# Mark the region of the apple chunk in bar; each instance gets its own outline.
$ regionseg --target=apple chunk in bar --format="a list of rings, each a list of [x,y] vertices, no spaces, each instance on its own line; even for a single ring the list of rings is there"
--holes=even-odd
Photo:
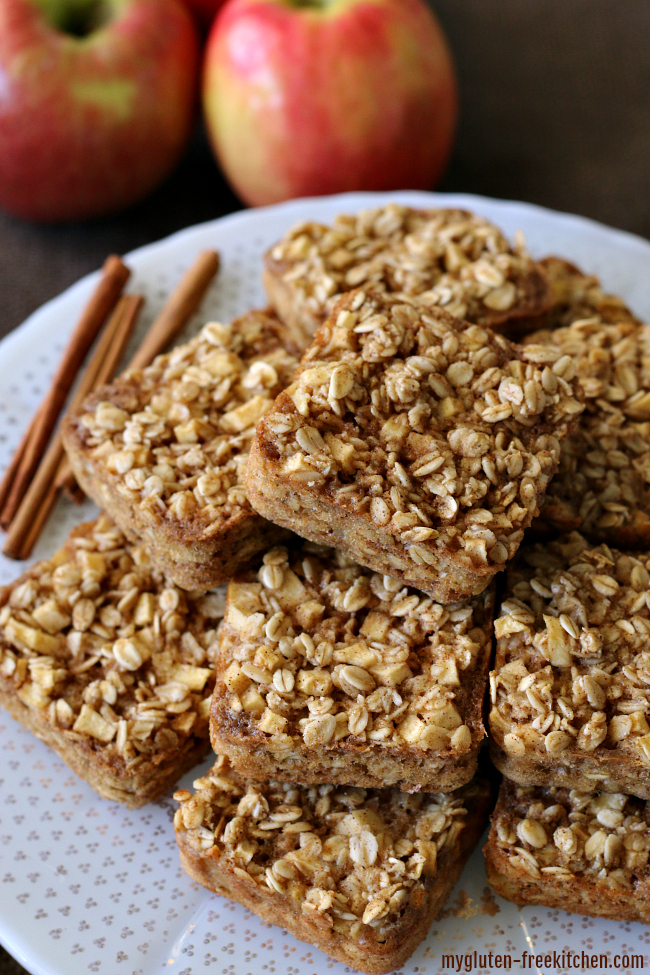
[[[401,966],[427,934],[430,923],[443,906],[481,834],[490,805],[490,788],[480,779],[451,794],[405,794],[397,790],[325,785],[313,787],[288,783],[251,781],[235,773],[224,756],[219,757],[213,769],[194,783],[195,794],[183,789],[174,795],[180,803],[174,821],[181,862],[190,877],[207,888],[244,905],[266,921],[279,926],[345,964],[367,973],[388,973]]]
[[[527,360],[525,350],[483,327],[462,322],[437,309],[425,310],[404,297],[359,290],[344,296],[303,357],[294,380],[259,423],[249,459],[246,482],[248,498],[261,515],[312,540],[340,548],[358,562],[419,589],[443,603],[452,603],[480,592],[515,553],[540,504],[559,462],[561,441],[574,427],[581,411],[571,358],[562,356],[552,367],[540,367]]]
[[[523,785],[559,786],[582,791],[622,792],[650,800],[650,611],[648,607],[650,552],[621,552],[603,545],[594,548],[577,532],[549,544],[526,547],[508,574],[505,595],[495,625],[497,652],[491,680],[490,741],[492,760],[506,777]]]
[[[105,515],[74,530],[64,547],[50,559],[38,562],[2,593],[0,615],[0,702],[12,716],[41,739],[101,795],[135,807],[158,798],[209,751],[208,719],[217,628],[223,613],[222,593],[182,592],[152,564],[144,547],[132,545]]]
[[[519,905],[539,905],[589,916],[650,923],[650,871],[648,865],[650,846],[649,809],[646,801],[621,793],[586,792],[555,787],[543,788],[520,786],[506,779],[502,783],[487,843],[484,848],[488,882],[499,895]]]
[[[475,773],[484,733],[482,714],[490,656],[494,598],[494,587],[468,601],[445,607],[393,579],[362,568],[341,553],[307,542],[267,552],[260,570],[239,575],[230,584],[216,667],[216,682],[211,711],[211,741],[216,752],[227,754],[234,768],[248,777],[315,783],[356,784],[369,787],[396,786],[407,791],[450,791],[467,783]]]
[[[193,340],[159,357],[145,369],[127,372],[111,384],[93,393],[64,424],[64,442],[76,477],[83,488],[132,538],[146,545],[157,564],[185,589],[207,589],[227,581],[238,567],[246,564],[271,541],[279,541],[286,533],[257,516],[245,496],[243,475],[256,422],[272,404],[274,396],[292,379],[299,353],[281,323],[270,313],[255,310],[226,325],[209,322]]]
[[[544,267],[531,259],[521,241],[513,247],[495,225],[480,216],[458,209],[418,210],[392,203],[385,206],[363,210],[356,214],[338,216],[331,226],[310,222],[296,225],[266,254],[264,280],[270,302],[295,334],[311,336],[328,316],[342,294],[360,286],[417,296],[425,306],[443,308],[454,316],[504,332],[534,321],[551,306],[552,292]]]

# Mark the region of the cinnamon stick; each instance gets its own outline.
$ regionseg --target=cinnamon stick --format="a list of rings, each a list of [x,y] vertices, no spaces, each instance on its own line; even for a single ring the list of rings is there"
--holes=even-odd
[[[95,375],[90,382],[88,390],[81,396],[77,390],[70,406],[70,410],[78,408],[87,394],[94,389],[108,382],[112,379],[123,356],[145,300],[141,295],[128,295],[121,298],[111,320],[113,332],[112,336],[107,338],[105,350],[101,350],[98,343],[97,355],[92,358],[98,360],[98,367]]]
[[[160,313],[151,326],[144,339],[128,366],[128,370],[145,367],[172,342],[198,308],[210,283],[219,269],[219,256],[215,251],[207,250],[199,255],[192,267],[188,270]],[[67,497],[76,504],[82,500],[79,495],[74,476],[67,465],[60,476],[59,483]]]
[[[110,256],[104,264],[102,276],[76,327],[56,372],[50,388],[34,418],[29,437],[23,447],[21,460],[17,468],[2,511],[2,522],[6,524],[12,521],[25,495],[54,428],[71,386],[88,351],[100,329],[114,306],[130,274],[129,270],[117,256]]]
[[[215,251],[207,250],[200,254],[196,261],[185,274],[181,281],[148,331],[143,341],[128,366],[129,370],[143,368],[151,363],[154,358],[163,351],[177,335],[198,308],[211,282],[218,271],[220,263],[219,256]]]
[[[55,433],[11,524],[3,551],[9,558],[28,558],[56,498],[64,455],[60,429]],[[72,398],[71,409],[77,409],[102,377],[107,377],[109,367],[114,371],[125,348],[142,304],[141,296],[128,296],[120,299],[102,335],[90,362]]]
[[[131,295],[121,298],[114,312],[115,325],[112,320],[106,331],[113,326],[114,332],[107,350],[99,364],[99,368],[88,391],[89,392],[108,382],[113,378],[130,338],[144,301],[141,295]],[[75,479],[65,456],[56,479],[55,487],[61,489],[76,503],[81,503],[84,499],[83,492],[79,495]],[[73,400],[70,409],[76,408],[81,405],[83,397],[77,402]]]
[[[54,482],[50,486],[33,519],[27,535],[23,541],[17,556],[18,559],[25,559],[29,557],[42,532],[57,498],[58,490]]]
[[[21,441],[16,449],[0,484],[0,527],[7,529],[10,522],[4,517],[4,509],[14,481],[19,468],[30,440],[33,434],[39,412],[37,412],[33,417]]]
[[[24,542],[47,497],[49,491],[54,485],[61,460],[63,456],[63,448],[60,433],[57,431],[48,448],[10,526],[5,542],[3,553],[8,557],[15,559],[21,558]]]

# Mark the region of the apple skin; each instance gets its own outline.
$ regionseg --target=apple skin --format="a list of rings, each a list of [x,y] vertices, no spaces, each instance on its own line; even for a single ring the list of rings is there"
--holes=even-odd
[[[263,205],[290,198],[355,190],[428,189],[439,179],[451,150],[457,114],[457,88],[453,63],[442,31],[424,0],[325,0],[318,4],[295,0],[230,0],[218,14],[207,42],[202,86],[204,113],[212,145],[223,171],[239,196],[250,205]]]
[[[192,16],[178,0],[109,0],[110,22],[83,39],[55,30],[35,0],[0,0],[0,205],[18,217],[45,222],[71,221],[106,215],[135,203],[160,184],[178,162],[190,135],[195,116],[199,66],[199,37]]]

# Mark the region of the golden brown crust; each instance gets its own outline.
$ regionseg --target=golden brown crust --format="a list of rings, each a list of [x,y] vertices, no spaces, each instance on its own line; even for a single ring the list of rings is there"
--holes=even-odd
[[[297,749],[296,753],[282,753],[278,757],[268,750],[258,741],[258,752],[252,750],[253,740],[248,728],[228,721],[233,715],[224,715],[218,702],[212,709],[212,747],[226,754],[241,774],[254,779],[272,778],[281,781],[299,781],[314,784],[326,782],[336,785],[355,784],[365,788],[376,788],[381,782],[409,793],[432,790],[450,793],[468,783],[476,773],[481,745],[456,758],[442,757],[425,753],[413,754],[416,750],[405,746],[373,750],[369,745],[349,744],[345,747]],[[471,696],[482,697],[484,690],[480,689]]]
[[[311,944],[332,958],[361,972],[379,975],[400,969],[426,937],[432,922],[442,909],[461,874],[467,859],[480,838],[485,821],[485,815],[476,826],[469,822],[458,857],[453,863],[446,865],[444,877],[435,887],[430,886],[420,900],[414,900],[409,904],[404,918],[397,929],[382,941],[362,936],[357,942],[349,941],[318,919],[306,918],[288,898],[281,899],[255,887],[233,874],[217,857],[182,848],[180,852],[181,865],[193,880],[216,893],[239,903],[252,911],[265,921],[286,930],[299,940]]]
[[[210,588],[228,580],[236,570],[250,562],[269,540],[280,541],[287,533],[256,515],[246,499],[242,479],[255,421],[293,374],[298,350],[279,321],[269,312],[251,312],[227,326],[208,324],[194,340],[157,359],[149,368],[128,373],[90,396],[76,414],[65,419],[63,434],[66,449],[79,484],[131,538],[145,543],[158,566],[184,588]]]
[[[82,490],[98,504],[124,532],[133,543],[141,542],[146,546],[154,563],[180,587],[187,590],[208,589],[227,582],[240,569],[254,560],[269,542],[280,543],[288,537],[288,532],[264,519],[251,510],[239,512],[211,537],[194,542],[190,541],[184,527],[171,524],[161,531],[161,523],[155,520],[150,524],[142,518],[136,508],[120,491],[120,477],[112,475],[100,465],[95,464],[78,440],[76,433],[70,433],[66,441],[66,449],[77,480]]]
[[[620,297],[604,292],[598,278],[592,275],[587,275],[576,266],[564,259],[556,256],[549,256],[540,262],[547,276],[552,292],[552,305],[547,314],[548,320],[546,326],[540,324],[536,327],[545,327],[552,328],[569,326],[580,319],[597,318],[602,324],[618,324],[623,323],[642,324]]]
[[[381,530],[361,514],[340,505],[334,513],[331,500],[313,491],[304,490],[294,483],[284,483],[278,475],[277,466],[268,460],[258,442],[254,441],[249,458],[247,478],[247,494],[253,506],[271,521],[289,526],[298,534],[317,543],[349,551],[362,564],[375,571],[389,573],[406,584],[429,594],[444,604],[450,604],[482,592],[495,576],[493,566],[476,564],[466,559],[461,561],[443,551],[438,554],[435,572],[426,562],[419,565],[413,561],[399,537]]]
[[[488,882],[499,895],[520,905],[537,904],[590,916],[650,923],[650,878],[647,865],[650,840],[646,805],[624,795],[600,796],[596,794],[570,793],[565,789],[522,789],[504,779],[493,816],[488,841],[484,848]]]
[[[541,329],[551,331],[570,326],[575,322],[587,320],[607,325],[627,324],[640,325],[641,323],[620,297],[604,292],[598,277],[587,275],[577,267],[566,260],[555,256],[549,256],[538,263],[546,276],[552,298],[550,306],[540,315],[519,319],[508,331],[509,337],[518,340]]]
[[[216,752],[227,754],[236,771],[256,779],[360,785],[364,787],[397,786],[406,791],[449,792],[468,782],[474,774],[483,737],[482,709],[490,657],[494,590],[448,608],[358,566],[339,552],[304,542],[289,549],[269,550],[259,571],[239,575],[230,583],[216,666],[216,682],[211,709],[211,741]]]
[[[136,807],[159,797],[209,751],[207,719],[213,681],[212,664],[216,647],[216,627],[224,608],[218,594],[183,593],[152,566],[143,547],[131,546],[105,515],[98,520],[75,529],[65,546],[49,560],[40,561],[4,590],[0,598],[0,703],[22,724],[48,745],[102,796]]]
[[[491,682],[490,732],[493,761],[506,776],[522,784],[564,786],[575,789],[623,792],[650,799],[650,708],[645,671],[650,664],[647,648],[650,630],[648,553],[622,553],[603,545],[593,549],[581,535],[574,533],[550,544],[526,547],[508,574],[505,596],[495,626],[498,647]]]
[[[184,774],[196,766],[211,750],[207,732],[203,738],[188,737],[179,747],[159,752],[132,769],[118,757],[109,757],[88,738],[70,739],[63,730],[54,728],[41,710],[26,706],[16,695],[15,688],[10,680],[2,677],[0,681],[0,705],[8,711],[14,719],[48,746],[81,778],[85,781],[103,798],[120,802],[128,808],[138,808],[165,795]]]
[[[385,973],[401,966],[425,937],[430,923],[444,904],[481,833],[489,805],[489,790],[485,783],[474,783],[450,797],[427,795],[402,799],[396,790],[333,789],[326,785],[323,791],[287,785],[284,792],[274,784],[248,783],[220,766],[194,785],[198,793],[176,793],[182,804],[174,820],[182,867],[199,883],[246,906],[269,923],[276,924],[342,962],[366,973]],[[389,885],[377,890],[380,863],[389,869]],[[214,780],[228,789],[228,804],[215,791]],[[264,830],[255,827],[260,817],[268,817]],[[414,808],[405,816],[403,808],[407,803]],[[274,815],[279,819],[274,828],[268,829]]]
[[[415,210],[392,203],[386,206],[337,217],[332,226],[306,222],[293,228],[265,256],[264,281],[269,301],[295,335],[310,338],[327,317],[342,294],[359,285],[419,297],[427,307],[443,307],[454,316],[507,333],[516,328],[520,335],[528,328],[539,327],[540,318],[550,306],[553,294],[544,268],[530,259],[521,240],[513,248],[494,224],[467,211],[450,209]]]
[[[574,397],[573,362],[565,356],[541,370],[527,362],[526,353],[502,337],[436,310],[425,311],[407,298],[357,290],[344,296],[305,354],[295,378],[258,425],[247,469],[248,499],[262,515],[314,541],[337,546],[361,564],[393,576],[447,604],[479,593],[514,553],[534,515],[559,460],[561,439],[574,427],[582,407]]]
[[[294,290],[289,282],[285,281],[284,276],[286,268],[271,260],[268,253],[265,257],[265,266],[263,272],[263,282],[266,294],[270,305],[288,329],[294,340],[300,343],[307,344],[324,320],[325,315],[310,311],[306,305],[298,303]]]
[[[490,757],[494,765],[504,776],[520,785],[574,789],[580,791],[588,789],[606,792],[621,792],[650,800],[650,768],[641,761],[611,750],[599,750],[594,754],[587,754],[577,748],[570,748],[560,757],[540,754],[519,756],[509,754],[498,743],[504,736],[498,732],[489,742]]]

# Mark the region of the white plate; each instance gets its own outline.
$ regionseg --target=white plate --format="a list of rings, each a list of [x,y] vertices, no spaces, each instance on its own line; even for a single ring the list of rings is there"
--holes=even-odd
[[[214,975],[311,975],[328,972],[338,975],[347,969],[241,908],[196,886],[180,871],[171,822],[175,805],[170,798],[133,812],[98,797],[45,747],[4,713],[0,714],[0,941],[34,975],[197,975],[208,971]],[[362,194],[298,201],[228,217],[190,229],[130,254],[127,259],[134,273],[130,287],[148,299],[143,331],[181,274],[203,247],[221,251],[224,266],[190,332],[207,319],[227,320],[264,301],[260,280],[261,254],[294,222],[306,219],[328,222],[335,214],[394,200],[417,206],[462,206],[489,217],[510,236],[521,227],[534,255],[561,254],[601,277],[606,288],[622,295],[639,315],[650,321],[650,243],[577,217],[520,204],[467,196],[403,193],[390,195]],[[560,971],[557,965],[542,969],[523,965],[521,952],[573,951],[643,954],[646,966],[650,929],[638,924],[591,920],[541,908],[522,909],[487,897],[482,855],[475,851],[442,918],[433,925],[428,938],[404,968],[407,973],[442,972],[442,953],[466,954],[460,970],[497,971],[496,961],[481,965],[480,955],[490,951],[511,955],[511,971]],[[97,278],[94,274],[43,307],[0,344],[0,469],[4,467],[53,372],[60,352]],[[76,523],[94,514],[90,502],[81,508],[60,501],[34,556],[48,556]],[[14,579],[21,567],[0,557],[0,584]],[[182,782],[189,786],[197,771]]]

